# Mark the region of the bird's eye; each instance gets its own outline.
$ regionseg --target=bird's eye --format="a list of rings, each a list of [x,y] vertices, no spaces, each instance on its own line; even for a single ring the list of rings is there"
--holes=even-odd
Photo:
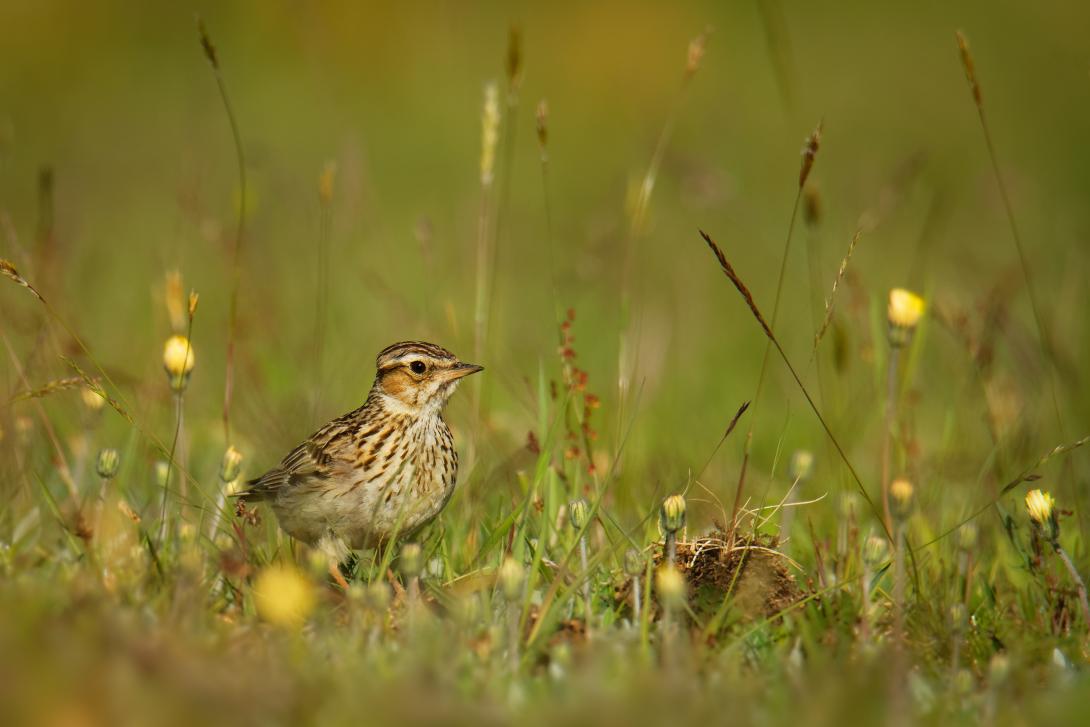
[[[426,365],[421,361],[417,360],[410,363],[410,368],[414,373],[419,374],[423,374],[426,369]]]

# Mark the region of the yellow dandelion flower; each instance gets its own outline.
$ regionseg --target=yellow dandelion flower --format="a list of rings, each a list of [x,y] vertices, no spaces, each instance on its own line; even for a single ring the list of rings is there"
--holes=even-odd
[[[1033,489],[1026,494],[1025,503],[1030,518],[1037,526],[1044,526],[1052,520],[1054,507],[1054,499],[1050,494],[1039,489]]]
[[[900,288],[894,288],[889,292],[888,319],[891,325],[901,328],[912,329],[917,325],[925,310],[925,303],[922,297],[908,290]]]
[[[263,619],[275,625],[286,628],[298,628],[306,619],[315,605],[315,594],[311,582],[295,567],[287,565],[272,565],[262,570],[257,577],[253,588],[254,598],[258,613]]]
[[[914,500],[914,487],[910,481],[904,478],[898,478],[891,483],[889,490],[891,509],[894,516],[900,520],[906,519],[911,512]]]

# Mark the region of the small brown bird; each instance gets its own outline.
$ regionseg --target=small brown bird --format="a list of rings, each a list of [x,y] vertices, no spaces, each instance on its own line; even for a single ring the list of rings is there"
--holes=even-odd
[[[462,378],[482,370],[481,366],[464,363],[446,349],[430,343],[410,341],[393,344],[378,353],[376,379],[363,406],[327,423],[291,452],[275,468],[248,483],[249,489],[239,494],[245,502],[269,501],[283,530],[296,539],[318,547],[340,562],[353,549],[376,547],[398,537],[409,536],[435,518],[451,498],[456,482],[458,459],[451,433],[442,416],[442,409]]]

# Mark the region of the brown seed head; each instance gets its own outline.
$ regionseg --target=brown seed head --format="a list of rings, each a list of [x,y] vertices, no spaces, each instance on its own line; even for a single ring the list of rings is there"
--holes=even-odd
[[[956,31],[956,37],[962,64],[964,69],[970,86],[974,101],[978,107],[982,107],[982,96],[979,84],[975,75],[975,64],[966,38],[960,31]]]
[[[214,69],[219,69],[218,55],[215,48],[211,41],[202,18],[197,17],[197,27],[200,41],[204,54]]]
[[[517,26],[513,25],[509,29],[508,37],[507,58],[507,62],[506,69],[509,89],[517,88],[521,81],[522,52],[521,45],[521,32]]]
[[[819,122],[817,126],[806,139],[802,152],[802,161],[799,178],[799,189],[803,188],[810,173],[820,144],[823,127],[823,122]]]

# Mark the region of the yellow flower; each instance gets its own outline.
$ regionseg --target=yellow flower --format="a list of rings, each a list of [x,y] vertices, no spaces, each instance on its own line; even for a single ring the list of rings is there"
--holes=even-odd
[[[908,290],[900,288],[894,288],[889,292],[888,315],[889,322],[893,326],[912,330],[918,323],[925,309],[924,300],[918,295]]]
[[[891,508],[892,513],[894,517],[900,520],[906,519],[911,512],[914,499],[914,488],[911,482],[904,478],[898,478],[891,483],[889,491]]]
[[[685,601],[686,584],[684,576],[674,567],[670,565],[665,565],[656,572],[656,590],[663,604],[669,608],[676,608],[682,606]]]
[[[271,565],[260,572],[254,584],[253,591],[258,614],[265,620],[275,625],[286,628],[299,628],[315,606],[315,594],[311,582],[295,567],[287,565]]]
[[[195,365],[195,356],[191,342],[183,335],[173,335],[166,342],[164,346],[163,359],[164,367],[169,377],[172,388],[176,391],[180,391],[184,389],[190,373]]]
[[[1026,494],[1025,501],[1026,507],[1030,518],[1035,524],[1043,526],[1051,520],[1053,515],[1054,501],[1053,497],[1047,492],[1043,492],[1039,489],[1033,489]]]

